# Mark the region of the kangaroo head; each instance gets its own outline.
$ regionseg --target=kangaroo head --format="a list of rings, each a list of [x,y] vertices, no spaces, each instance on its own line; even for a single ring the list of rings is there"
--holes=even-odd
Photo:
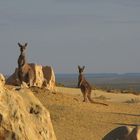
[[[85,66],[82,67],[78,66],[79,74],[82,74],[85,68]]]
[[[27,45],[27,43],[26,43],[23,45],[19,43],[18,44],[19,48],[20,46],[20,51],[21,53],[25,52]]]

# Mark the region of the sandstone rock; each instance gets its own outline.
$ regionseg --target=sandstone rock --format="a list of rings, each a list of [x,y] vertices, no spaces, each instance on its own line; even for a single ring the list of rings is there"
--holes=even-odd
[[[140,140],[140,128],[136,126],[137,127],[133,128],[126,126],[122,126],[114,129],[105,136],[104,137],[102,140]]]
[[[35,76],[34,85],[34,86],[38,87],[42,87],[44,80],[45,80],[44,77],[42,69],[42,66],[40,65],[30,64],[30,65],[34,71]]]
[[[51,121],[49,112],[43,106],[39,101],[33,94],[29,89],[22,89],[18,91],[5,89],[4,90],[0,88],[0,140],[56,140],[56,139]]]
[[[127,139],[125,140],[140,140],[140,128],[139,127],[135,127],[129,135]]]
[[[4,91],[2,90],[6,89],[4,88],[5,82],[5,78],[0,72],[0,90],[1,88],[0,93]],[[1,140],[1,139],[0,138],[0,140]]]
[[[34,72],[35,76],[34,82],[33,85],[37,87],[45,87],[50,90],[54,90],[55,86],[55,75],[52,67],[47,66],[43,66],[34,64],[30,64],[30,65],[32,68]],[[12,85],[19,85],[20,81],[19,83],[18,75],[18,71],[17,67],[15,71],[6,81],[6,83]]]
[[[2,86],[3,87],[5,83],[5,78],[0,72],[0,88]]]
[[[55,85],[56,87],[55,83],[56,79],[55,81],[55,75],[52,67],[46,66],[42,68],[45,80],[44,82],[46,82],[43,84],[46,84],[47,81],[47,85],[48,89],[53,90],[54,90]]]
[[[15,85],[15,86],[19,85],[18,73],[18,69],[16,68],[14,73],[10,76],[8,78],[6,81],[6,84]]]
[[[104,137],[102,140],[126,140],[126,139],[130,133],[132,129],[130,127],[124,126],[122,126],[114,129],[105,136]]]
[[[22,83],[20,88],[29,88],[29,86],[24,82]]]

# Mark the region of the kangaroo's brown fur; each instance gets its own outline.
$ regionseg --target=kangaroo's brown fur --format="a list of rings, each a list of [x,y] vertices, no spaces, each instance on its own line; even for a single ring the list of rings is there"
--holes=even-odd
[[[83,102],[87,102],[88,101],[92,103],[106,105],[107,107],[107,104],[96,102],[91,99],[91,95],[92,89],[91,85],[88,83],[83,74],[82,74],[85,68],[85,66],[82,67],[82,69],[79,65],[78,67],[79,72],[78,83],[78,87],[80,88],[84,98]]]
[[[33,86],[34,76],[34,72],[31,67],[26,61],[25,51],[27,46],[27,43],[24,44],[26,45],[21,45],[19,42],[18,45],[20,48],[20,55],[18,59],[18,77],[21,85],[23,82],[27,82],[26,83],[30,85],[28,86]]]

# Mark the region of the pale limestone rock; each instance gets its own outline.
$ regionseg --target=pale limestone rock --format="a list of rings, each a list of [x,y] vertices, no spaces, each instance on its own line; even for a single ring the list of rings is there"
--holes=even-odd
[[[35,75],[34,77],[35,77],[33,85],[37,87],[44,87],[50,90],[54,90],[55,88],[55,75],[52,67],[47,66],[43,66],[34,64],[30,64],[30,66],[31,66],[33,70]],[[16,68],[15,72],[7,79],[6,83],[12,85],[19,85],[20,81],[19,83],[18,76],[18,69]]]
[[[22,81],[21,88],[29,88],[29,87],[24,81],[23,83]]]
[[[118,127],[109,132],[106,136],[103,136],[105,137],[101,140],[140,140],[140,128],[136,126],[137,127],[133,128],[126,126],[120,126],[122,127]]]
[[[34,84],[33,85],[37,87],[42,87],[44,81],[44,77],[42,69],[42,66],[41,65],[31,64],[29,65],[31,66],[33,70],[35,75]]]
[[[129,135],[127,139],[125,140],[140,140],[140,128],[139,127],[135,127]]]
[[[56,136],[55,136],[53,128],[48,110],[47,111],[40,102],[33,94],[29,89],[22,89],[18,91],[12,90],[11,91],[5,88],[4,91],[0,86],[0,140],[56,140]]]
[[[118,127],[112,130],[105,136],[104,137],[102,140],[126,140],[127,136],[130,134],[131,130],[131,128],[126,126],[120,126],[122,127]]]
[[[3,86],[5,83],[5,78],[0,72],[0,86]]]
[[[19,83],[18,74],[18,69],[16,68],[14,73],[10,76],[8,78],[6,81],[6,84],[15,85],[15,86],[19,85],[20,81]]]
[[[1,88],[0,93],[4,91],[2,90],[6,89],[4,88],[5,82],[5,78],[0,72],[0,90]],[[1,140],[1,139],[0,138],[0,140]]]
[[[54,90],[55,86],[56,86],[55,83],[56,79],[55,81],[55,75],[52,67],[48,66],[44,66],[43,68],[43,72],[45,80],[44,82],[47,82],[47,88],[50,90]]]

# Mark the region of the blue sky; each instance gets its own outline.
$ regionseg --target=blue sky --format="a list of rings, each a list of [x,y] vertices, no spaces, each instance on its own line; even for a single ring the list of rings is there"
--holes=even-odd
[[[16,0],[0,0],[0,49],[1,47],[0,56],[0,72],[8,74],[12,73],[17,65],[17,61],[19,54],[19,49],[17,45],[18,42],[28,42],[27,58],[29,63],[34,63],[53,66],[56,73],[77,73],[77,65],[86,65],[86,73],[102,73],[115,72],[119,73],[132,72],[140,72],[140,0],[26,0],[22,1]]]

